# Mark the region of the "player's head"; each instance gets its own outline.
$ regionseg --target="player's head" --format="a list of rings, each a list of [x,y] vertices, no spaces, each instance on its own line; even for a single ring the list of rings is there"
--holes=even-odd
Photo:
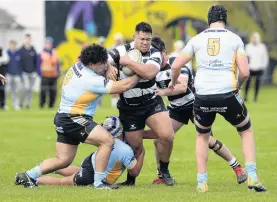
[[[100,45],[96,44],[92,44],[87,46],[82,49],[81,54],[79,58],[83,65],[87,66],[86,67],[90,68],[97,73],[104,75],[108,68],[107,59],[108,61],[108,55],[106,49]]]
[[[259,33],[255,32],[256,33],[252,33],[250,40],[250,42],[254,44],[258,44],[261,43],[261,39]]]
[[[152,38],[152,42],[151,45],[160,51],[162,56],[162,67],[164,67],[166,65],[168,58],[166,49],[165,44],[160,37],[155,36],[155,37]]]
[[[121,122],[120,121],[119,117],[115,116],[110,116],[106,118],[102,125],[109,133],[111,133],[112,136],[116,138],[120,138],[122,136],[123,132],[123,126]]]
[[[134,36],[135,48],[139,50],[143,53],[147,52],[149,49],[151,44],[152,34],[152,29],[150,25],[148,23],[144,22],[140,22],[140,23],[136,25],[135,32]]]
[[[209,27],[212,23],[219,22],[223,22],[226,26],[227,22],[227,9],[220,5],[216,5],[212,6],[209,10],[208,15],[208,21]]]

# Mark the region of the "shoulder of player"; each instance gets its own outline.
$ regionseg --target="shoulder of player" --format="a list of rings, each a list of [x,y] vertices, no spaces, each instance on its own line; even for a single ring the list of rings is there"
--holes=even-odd
[[[149,50],[150,54],[159,53],[161,52],[156,48],[152,46],[151,45]]]

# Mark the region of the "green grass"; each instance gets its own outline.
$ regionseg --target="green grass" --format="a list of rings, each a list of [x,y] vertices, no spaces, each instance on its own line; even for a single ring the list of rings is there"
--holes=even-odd
[[[152,180],[156,177],[156,168],[152,141],[145,141],[146,153],[144,166],[139,177],[135,188],[122,188],[116,191],[100,190],[95,190],[89,187],[49,186],[40,186],[36,189],[26,189],[14,185],[14,177],[16,172],[24,171],[32,167],[44,159],[55,155],[55,146],[56,134],[53,127],[53,117],[56,110],[39,110],[37,106],[37,95],[34,101],[34,108],[28,111],[24,110],[19,112],[11,110],[0,112],[0,197],[0,201],[101,201],[220,201],[277,201],[277,170],[277,88],[262,88],[259,103],[257,104],[252,102],[246,103],[251,116],[254,129],[257,146],[257,158],[258,172],[262,181],[267,186],[269,191],[266,193],[256,193],[247,190],[247,184],[238,185],[234,174],[229,165],[211,151],[209,157],[209,193],[201,194],[195,192],[196,182],[195,137],[195,128],[191,125],[183,128],[177,135],[174,145],[174,149],[171,160],[170,169],[178,184],[173,187],[167,187],[163,185],[155,186],[151,184]],[[237,134],[235,129],[218,116],[213,128],[215,136],[227,145],[240,162],[243,163],[243,159],[240,146],[240,138]],[[110,109],[109,96],[104,98],[103,107],[98,109],[96,113],[95,120],[100,123],[107,115],[118,114],[117,109]],[[97,147],[86,145],[80,145],[78,153],[73,163],[75,165],[79,165],[83,158]],[[122,181],[125,175],[120,180]]]

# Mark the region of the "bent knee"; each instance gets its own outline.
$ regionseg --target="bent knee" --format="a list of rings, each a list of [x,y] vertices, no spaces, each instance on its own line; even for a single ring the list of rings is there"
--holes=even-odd
[[[159,135],[159,139],[160,141],[172,143],[174,139],[174,133],[172,132],[168,133],[160,133]]]

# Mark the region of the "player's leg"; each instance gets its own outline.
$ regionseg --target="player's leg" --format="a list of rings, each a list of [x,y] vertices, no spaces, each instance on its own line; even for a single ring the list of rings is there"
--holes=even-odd
[[[105,172],[112,149],[113,148],[114,140],[110,133],[101,126],[96,124],[92,122],[88,123],[85,128],[85,133],[88,134],[88,135],[84,142],[88,144],[92,144],[93,145],[98,146],[97,152],[96,155],[96,161],[94,179],[94,187],[98,187],[100,188],[103,184],[103,179],[104,181],[106,175]]]
[[[237,178],[237,182],[240,184],[246,181],[247,179],[247,175],[244,169],[239,163],[237,160],[232,154],[225,144],[224,144],[213,136],[212,131],[211,134],[209,141],[209,148],[214,151],[217,155],[221,157],[226,161],[227,161],[231,168],[233,169],[236,174]]]
[[[143,138],[145,123],[145,111],[147,108],[147,106],[136,107],[128,106],[119,101],[117,106],[119,110],[119,117],[121,122],[123,126],[123,129],[125,133],[125,139],[129,145],[130,145],[134,152],[135,158],[139,157],[144,150],[143,143]],[[119,185],[124,186],[133,186],[135,185],[136,177],[131,175],[127,172],[127,180],[122,183],[119,183]],[[143,159],[142,162],[141,167],[143,164]]]
[[[232,97],[228,99],[228,109],[225,113],[221,113],[222,116],[229,122],[236,127],[241,137],[242,145],[242,149],[245,161],[245,168],[247,172],[248,176],[248,186],[250,189],[254,189],[259,192],[268,190],[259,182],[257,175],[256,160],[255,141],[250,119],[248,114],[247,109],[242,100],[239,94],[237,94]]]
[[[171,154],[173,147],[174,133],[170,117],[164,105],[163,101],[161,97],[157,97],[151,108],[150,107],[148,118],[146,119],[146,123],[153,131],[158,136],[157,149],[157,153],[160,160],[159,165],[160,163],[160,171],[167,185],[174,185],[175,183],[174,179],[170,176],[168,165],[169,167],[169,162]]]
[[[36,186],[36,180],[41,176],[52,172],[56,170],[64,168],[71,164],[76,154],[78,145],[72,145],[68,143],[57,142],[56,145],[56,157],[50,158],[44,161],[40,164],[29,170],[25,173],[20,173],[16,175],[16,179],[15,183],[18,185],[22,184],[25,188],[26,187],[32,188]],[[64,138],[64,142],[68,139]]]
[[[198,173],[197,174],[197,191],[200,192],[206,192],[208,191],[207,180],[208,182],[207,171],[208,152],[209,146],[209,141],[211,129],[211,127],[215,119],[216,115],[216,113],[210,110],[210,106],[208,101],[202,100],[196,96],[194,103],[194,111],[195,119],[194,121],[197,133],[196,138],[196,151],[197,169]]]
[[[60,170],[55,171],[55,174],[61,175],[65,177],[70,176],[77,172],[77,171],[81,168],[77,166],[73,166],[71,165],[63,169],[58,169]]]
[[[157,150],[157,146],[158,140],[156,139],[153,140],[155,148],[155,153],[157,168],[157,175],[158,175],[156,179],[151,183],[153,184],[164,184],[165,182],[160,172],[160,165],[159,163],[160,161]],[[179,129],[185,124],[183,123],[178,121],[172,118],[171,119],[172,125],[174,132],[175,135]],[[150,132],[152,132],[153,134],[153,132],[151,129]],[[147,132],[148,132],[148,131],[144,131]],[[157,139],[157,136],[156,137]]]
[[[66,177],[61,178],[50,176],[42,176],[37,179],[37,184],[46,185],[74,185],[73,180],[74,174],[71,175]]]
[[[143,136],[144,130],[139,130],[137,131],[125,132],[125,139],[129,145],[130,145],[134,152],[135,158],[137,158],[145,151],[143,145]],[[136,181],[136,177],[138,176],[133,176],[129,173],[127,173],[127,177],[126,181],[123,182],[118,184],[118,185],[123,186],[134,186]],[[144,155],[143,153],[141,166],[139,169],[140,171],[143,165]]]

